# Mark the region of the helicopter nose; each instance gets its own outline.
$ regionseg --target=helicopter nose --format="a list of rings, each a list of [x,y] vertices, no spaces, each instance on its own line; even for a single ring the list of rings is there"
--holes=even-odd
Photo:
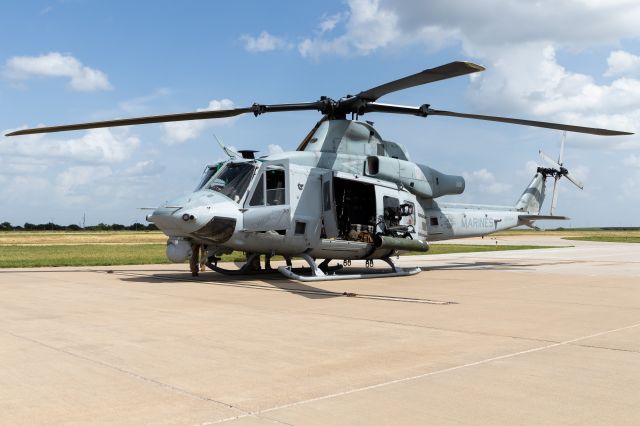
[[[173,200],[155,210],[147,219],[169,236],[188,237],[197,237],[217,243],[221,243],[229,239],[235,230],[240,213],[237,204],[220,194],[212,193],[198,193]]]

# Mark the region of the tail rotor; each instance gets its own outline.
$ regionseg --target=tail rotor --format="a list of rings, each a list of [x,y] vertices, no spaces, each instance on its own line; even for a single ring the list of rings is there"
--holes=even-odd
[[[566,131],[564,131],[560,147],[559,155],[557,162],[543,152],[541,149],[539,152],[541,158],[547,162],[551,166],[550,168],[538,167],[537,171],[543,175],[545,179],[550,176],[554,177],[554,182],[552,200],[550,210],[550,215],[554,215],[553,214],[557,205],[558,189],[558,182],[560,178],[565,177],[577,187],[582,190],[584,186],[580,181],[570,175],[568,169],[564,167],[563,160],[566,137]]]

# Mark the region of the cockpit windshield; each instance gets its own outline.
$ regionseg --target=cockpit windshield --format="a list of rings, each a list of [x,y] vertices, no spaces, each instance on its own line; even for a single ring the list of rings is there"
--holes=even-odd
[[[237,203],[242,199],[254,175],[255,167],[252,163],[228,163],[216,172],[206,185],[206,189],[214,190],[232,199]]]

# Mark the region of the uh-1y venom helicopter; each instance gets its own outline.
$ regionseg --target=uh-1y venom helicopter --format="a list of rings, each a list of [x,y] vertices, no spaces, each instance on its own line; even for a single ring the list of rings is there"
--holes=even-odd
[[[430,241],[485,235],[543,219],[567,219],[562,216],[540,215],[547,176],[557,180],[564,176],[581,187],[562,164],[562,153],[557,163],[545,156],[553,166],[549,168],[539,168],[515,206],[487,206],[440,203],[435,200],[444,195],[461,194],[465,188],[464,177],[445,174],[430,167],[411,162],[403,145],[383,139],[370,123],[357,120],[359,116],[372,112],[415,115],[420,117],[443,116],[493,121],[600,135],[623,135],[632,133],[528,120],[436,110],[426,104],[417,107],[379,103],[378,99],[389,93],[445,79],[483,71],[484,67],[468,62],[451,62],[336,100],[326,97],[314,102],[270,105],[254,104],[250,107],[124,119],[21,130],[7,136],[141,124],[231,117],[252,112],[256,116],[264,113],[318,110],[323,116],[295,151],[254,158],[253,151],[235,152],[227,148],[228,160],[206,168],[201,182],[195,191],[155,209],[147,218],[168,236],[167,257],[174,262],[183,262],[189,259],[192,273],[196,275],[205,265],[221,273],[245,273],[270,270],[270,256],[283,255],[288,264],[277,269],[287,277],[305,281],[416,274],[420,269],[397,268],[389,257],[401,250],[428,251]],[[375,259],[382,259],[392,267],[391,272],[359,275],[329,274],[329,262],[335,258],[347,264],[353,259],[366,259],[369,266]],[[220,255],[235,250],[247,252],[247,263],[238,270],[226,270],[217,265]],[[303,258],[310,265],[311,275],[301,275],[291,267],[291,257]],[[261,255],[265,255],[265,268],[261,267]],[[319,265],[315,259],[324,259]]]

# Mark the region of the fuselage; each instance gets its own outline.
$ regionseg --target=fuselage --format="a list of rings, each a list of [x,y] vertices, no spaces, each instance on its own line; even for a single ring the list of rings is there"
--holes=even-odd
[[[303,252],[317,258],[354,259],[387,257],[399,247],[411,247],[420,242],[485,235],[522,224],[518,218],[523,212],[514,207],[480,206],[438,203],[435,198],[443,193],[462,193],[465,181],[459,176],[446,175],[428,167],[410,162],[403,147],[381,139],[370,125],[354,121],[341,120],[322,123],[306,140],[302,150],[277,154],[257,159],[231,159],[213,169],[212,177],[207,176],[195,192],[170,202],[154,211],[148,218],[169,236],[168,255],[173,261],[184,261],[193,243],[206,246],[209,255],[239,250],[251,253],[279,254],[292,256]],[[381,234],[399,236],[404,240],[395,239],[397,246],[383,245],[376,236]]]

